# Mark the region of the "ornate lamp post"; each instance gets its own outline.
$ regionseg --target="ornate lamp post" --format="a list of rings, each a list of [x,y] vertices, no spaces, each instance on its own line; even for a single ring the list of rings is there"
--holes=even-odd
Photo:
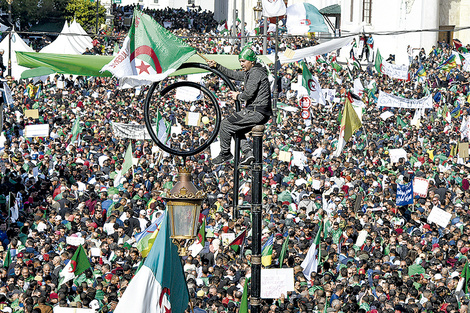
[[[165,198],[167,201],[167,207],[170,220],[171,230],[171,237],[173,241],[178,247],[179,256],[186,256],[188,252],[187,247],[193,242],[197,235],[198,231],[198,219],[200,214],[200,210],[202,202],[205,198],[206,194],[201,190],[197,189],[191,180],[192,167],[190,166],[179,167],[178,181]]]
[[[253,8],[255,20],[258,23],[261,17],[262,11],[262,5],[260,0],[258,0],[255,7]]]

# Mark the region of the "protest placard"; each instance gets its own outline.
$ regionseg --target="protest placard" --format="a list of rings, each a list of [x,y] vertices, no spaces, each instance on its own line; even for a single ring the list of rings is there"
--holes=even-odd
[[[468,158],[469,156],[469,143],[467,142],[462,142],[464,143],[459,143],[459,157],[462,158]]]
[[[261,298],[268,299],[273,299],[280,298],[282,293],[287,296],[287,291],[294,291],[294,275],[293,268],[286,269],[261,269]]]
[[[68,245],[75,246],[83,245],[85,243],[85,239],[82,237],[75,237],[70,236],[66,237],[66,242]]]
[[[400,65],[389,63],[385,61],[382,61],[382,73],[391,77],[391,78],[403,80],[408,80],[409,71],[408,70],[408,66],[406,65]]]
[[[294,57],[295,53],[295,51],[291,49],[287,48],[286,49],[284,53],[284,56],[289,59],[292,59]]]
[[[189,126],[199,126],[200,124],[200,122],[201,114],[196,112],[187,112],[186,119],[186,124]]]
[[[452,214],[445,211],[437,207],[434,207],[431,211],[427,219],[429,223],[430,222],[434,222],[441,227],[446,228],[449,223],[452,216]]]
[[[411,181],[410,183],[402,185],[403,184],[397,184],[396,205],[399,206],[403,206],[413,204],[413,185]]]
[[[395,163],[399,162],[399,159],[403,157],[406,162],[408,160],[407,156],[407,152],[403,149],[401,148],[399,149],[389,149],[389,154],[391,163]]]
[[[48,137],[49,135],[49,124],[39,124],[37,125],[26,125],[25,130],[25,137]]]
[[[281,161],[290,162],[291,160],[291,152],[285,151],[280,151],[279,154],[279,160]]]
[[[413,191],[414,195],[418,195],[423,198],[427,196],[428,189],[429,185],[429,181],[427,179],[419,177],[415,177],[413,183]]]
[[[235,238],[235,233],[222,233],[221,236],[222,245],[225,246],[229,245]]]
[[[390,117],[394,115],[392,112],[388,111],[385,112],[380,115],[380,118],[385,121],[386,120]]]
[[[303,167],[306,164],[307,160],[307,159],[303,151],[293,151],[293,157],[292,164],[299,167]]]
[[[175,98],[182,101],[187,102],[191,102],[199,100],[202,96],[201,97],[201,92],[199,89],[192,87],[178,87],[180,88],[176,88],[176,91]]]
[[[39,113],[38,109],[33,109],[29,110],[25,110],[24,114],[25,116],[25,118],[30,118],[30,117],[34,119],[38,119],[39,117]]]
[[[380,90],[379,95],[377,102],[377,106],[382,107],[394,107],[408,109],[433,108],[433,104],[431,95],[424,97],[420,99],[409,99],[390,94]]]

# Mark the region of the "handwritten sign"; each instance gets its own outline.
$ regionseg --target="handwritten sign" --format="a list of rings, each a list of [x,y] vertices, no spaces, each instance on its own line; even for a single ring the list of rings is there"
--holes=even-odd
[[[434,222],[435,223],[441,227],[446,228],[449,223],[451,219],[452,215],[452,214],[445,211],[437,207],[434,207],[431,211],[427,219],[429,223],[430,222]]]
[[[288,291],[294,291],[294,276],[293,267],[288,269],[261,269],[261,298],[268,299],[273,299],[280,298],[282,294],[287,295]]]
[[[291,152],[284,151],[280,151],[279,156],[279,160],[281,161],[290,162],[291,160]]]
[[[186,120],[188,126],[199,126],[200,124],[200,122],[201,114],[196,112],[187,112]]]
[[[36,125],[26,125],[25,130],[25,136],[28,137],[48,137],[49,135],[49,124],[40,124]]]
[[[468,158],[469,156],[469,143],[467,142],[463,142],[465,143],[459,143],[459,149],[458,153],[460,158]]]
[[[413,189],[414,195],[418,195],[421,197],[425,198],[427,195],[429,185],[429,181],[427,179],[418,177],[415,177],[413,183]]]
[[[73,237],[70,236],[66,237],[66,242],[68,245],[75,246],[83,245],[85,243],[85,239],[81,237]]]
[[[222,233],[221,236],[222,245],[225,246],[229,245],[235,238],[235,234],[233,233]]]
[[[398,65],[389,63],[383,60],[382,65],[382,73],[391,77],[391,78],[403,80],[408,80],[408,66],[406,65]]]
[[[391,163],[395,163],[399,162],[400,158],[404,158],[405,161],[407,161],[407,153],[404,149],[400,148],[401,149],[389,149],[389,151],[390,159]]]
[[[400,184],[397,184],[397,188],[396,203],[397,206],[403,206],[411,204],[413,204],[413,186],[412,182],[409,183],[404,185]]]
[[[333,102],[336,94],[336,90],[334,89],[322,89],[322,92],[323,90],[325,100],[329,101],[331,103]]]
[[[397,96],[381,91],[380,90],[377,105],[377,106],[382,107],[394,107],[408,109],[433,108],[432,98],[431,95],[424,97],[420,99],[409,99]]]
[[[175,95],[176,99],[186,102],[191,102],[195,101],[200,100],[202,96],[200,90],[196,88],[192,87],[180,87],[176,89],[176,93]]]
[[[25,112],[24,113],[26,118],[29,118],[30,117],[34,119],[38,119],[39,117],[39,113],[38,109],[33,109],[29,110],[25,110]]]

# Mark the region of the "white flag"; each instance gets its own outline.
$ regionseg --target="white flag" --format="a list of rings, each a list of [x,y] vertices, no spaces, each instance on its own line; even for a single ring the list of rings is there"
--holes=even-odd
[[[262,16],[267,17],[277,17],[282,16],[286,14],[286,6],[283,0],[263,0],[262,3],[263,11]]]

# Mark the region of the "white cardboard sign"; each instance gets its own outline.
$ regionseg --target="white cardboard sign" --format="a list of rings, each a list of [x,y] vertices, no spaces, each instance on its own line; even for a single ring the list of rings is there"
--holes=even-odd
[[[418,177],[415,177],[414,181],[413,182],[413,191],[414,195],[418,195],[423,198],[427,196],[428,189],[429,185],[429,181],[426,179]]]
[[[434,207],[431,211],[427,219],[429,223],[430,222],[433,222],[440,226],[444,228],[446,228],[450,221],[452,216],[452,214],[445,211],[437,207]]]
[[[280,298],[282,294],[287,295],[288,291],[294,291],[294,276],[293,267],[288,269],[261,269],[261,298],[268,299],[273,299]]]

